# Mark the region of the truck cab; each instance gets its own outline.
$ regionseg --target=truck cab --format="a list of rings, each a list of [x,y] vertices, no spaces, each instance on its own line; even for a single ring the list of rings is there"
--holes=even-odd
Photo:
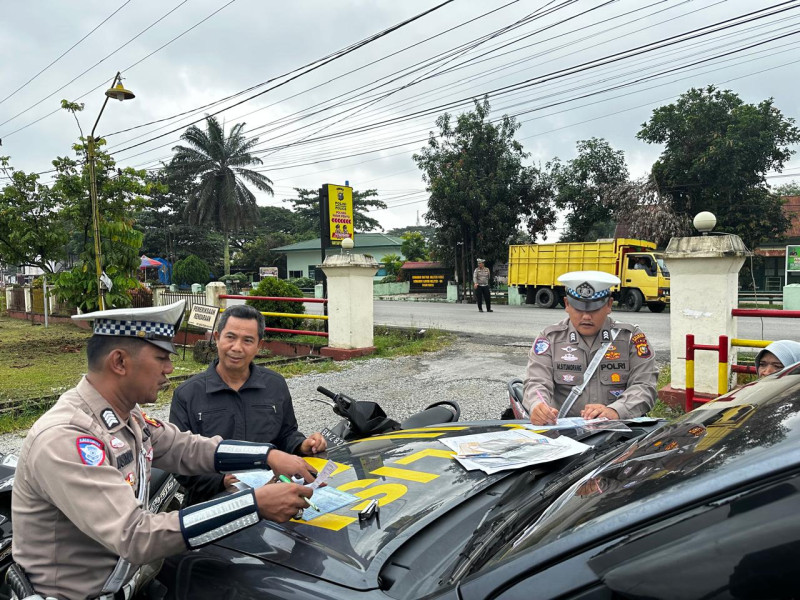
[[[621,286],[622,290],[618,292],[617,299],[623,306],[632,311],[637,311],[646,303],[651,312],[662,312],[669,302],[669,272],[661,254],[649,252],[630,252],[624,254],[620,272]]]

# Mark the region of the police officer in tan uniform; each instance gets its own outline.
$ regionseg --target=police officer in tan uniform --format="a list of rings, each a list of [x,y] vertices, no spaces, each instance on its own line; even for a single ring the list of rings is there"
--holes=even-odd
[[[565,302],[568,318],[543,330],[536,339],[530,351],[524,389],[523,403],[531,418],[531,422],[537,425],[554,424],[559,411],[573,387],[582,384],[593,356],[604,347],[603,356],[582,392],[566,415],[588,418],[627,419],[644,415],[655,403],[657,372],[653,351],[645,335],[637,326],[610,319],[612,300],[610,288],[621,283],[616,276],[596,271],[578,271],[564,274],[558,279],[566,288]]]
[[[154,514],[147,511],[151,465],[179,474],[226,473],[258,468],[271,468],[278,473],[303,476],[306,482],[314,479],[306,461],[263,444],[229,441],[181,432],[174,425],[149,418],[138,405],[153,402],[173,369],[169,354],[176,352],[171,341],[184,311],[184,300],[166,307],[107,310],[73,318],[94,320],[94,333],[87,346],[89,373],[34,424],[27,436],[20,454],[12,497],[13,557],[38,595],[61,599],[127,599],[135,592],[137,566],[207,544],[265,518],[280,522],[299,516],[313,490],[298,484],[277,484],[240,492],[175,512]]]
[[[479,312],[484,312],[482,307],[484,300],[486,304],[487,312],[493,312],[491,308],[490,278],[491,274],[490,270],[486,267],[484,259],[478,257],[476,267],[473,272],[473,279],[475,294]]]

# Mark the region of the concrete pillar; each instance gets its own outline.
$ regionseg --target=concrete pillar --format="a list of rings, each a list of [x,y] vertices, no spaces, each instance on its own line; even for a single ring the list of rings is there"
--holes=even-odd
[[[163,298],[163,295],[166,289],[166,286],[160,285],[153,285],[151,288],[153,295],[153,306],[161,306],[165,305]]]
[[[32,289],[30,285],[25,285],[27,286],[23,286],[25,307],[25,312],[29,314],[33,312],[32,308]]]
[[[374,351],[373,322],[373,277],[378,269],[378,263],[362,254],[348,254],[334,254],[327,257],[321,267],[327,278],[328,306],[328,346],[321,349],[321,354],[329,356],[337,360],[368,354]]]
[[[9,285],[7,285],[5,289],[6,301],[6,309],[7,309],[11,306],[12,300],[12,292],[13,288]]]
[[[221,282],[212,282],[207,285],[205,290],[206,300],[206,305],[215,306],[221,309],[226,309],[227,300],[219,298],[219,296],[227,294],[227,289],[225,284]]]
[[[521,306],[524,302],[524,297],[520,294],[518,286],[508,286],[507,297],[508,295],[508,306]]]
[[[324,287],[322,283],[321,283],[314,285],[314,298],[320,299],[319,298],[324,298]]]
[[[694,334],[696,344],[716,345],[720,335],[726,335],[731,339],[737,337],[737,321],[731,314],[732,309],[738,307],[738,274],[749,252],[740,238],[734,235],[710,235],[696,237],[672,238],[664,255],[670,274],[670,341],[671,387],[676,390],[686,390],[686,375],[685,346],[687,334]],[[695,392],[716,397],[718,386],[718,353],[711,351],[696,351],[695,356]],[[730,353],[730,361],[735,360],[735,350]],[[731,377],[728,369],[728,382]]]
[[[449,281],[447,288],[447,302],[454,303],[458,302],[458,283],[453,281]]]

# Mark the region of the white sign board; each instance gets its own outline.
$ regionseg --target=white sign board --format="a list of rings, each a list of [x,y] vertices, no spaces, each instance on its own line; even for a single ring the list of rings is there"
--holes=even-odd
[[[278,267],[259,267],[259,274],[261,279],[268,277],[278,277]]]
[[[194,304],[191,309],[188,321],[189,325],[208,330],[213,330],[217,316],[219,312],[219,307],[196,304]]]

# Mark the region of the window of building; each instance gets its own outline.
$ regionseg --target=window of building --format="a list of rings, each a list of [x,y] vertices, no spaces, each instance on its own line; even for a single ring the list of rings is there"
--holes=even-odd
[[[288,276],[290,279],[295,278],[299,278],[303,277],[303,271],[301,270],[291,270],[288,272]]]
[[[308,265],[308,277],[312,279],[315,279],[316,271],[316,265]]]

